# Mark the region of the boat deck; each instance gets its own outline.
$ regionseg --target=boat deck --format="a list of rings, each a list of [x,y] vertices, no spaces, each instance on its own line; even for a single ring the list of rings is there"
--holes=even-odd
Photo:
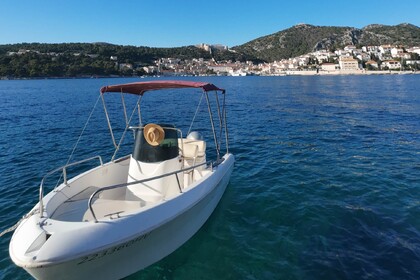
[[[56,220],[73,222],[88,221],[92,221],[94,220],[90,210],[88,207],[88,201],[90,197],[98,188],[96,187],[89,187],[61,204],[54,212],[51,216],[51,218]],[[123,197],[114,199],[99,198],[94,201],[92,205],[97,219],[101,219],[107,217],[111,219],[118,218],[120,213],[135,211],[146,205],[146,202],[142,200],[125,200]]]
[[[142,184],[139,188],[135,185],[107,190],[99,193],[92,202],[92,206],[96,219],[118,219],[121,213],[134,212],[140,211],[143,207],[161,202],[169,198],[172,198],[180,194],[180,189],[188,189],[212,170],[206,170],[204,166],[200,166],[194,169],[184,171],[180,178],[172,176],[172,183],[168,180],[169,176],[164,178],[160,178],[155,181]],[[95,220],[89,207],[89,200],[92,194],[99,190],[99,186],[110,184],[118,185],[127,182],[127,178],[133,177],[137,180],[136,172],[130,171],[129,166],[134,166],[133,171],[139,171],[138,163],[133,158],[126,158],[124,162],[120,161],[101,167],[93,172],[89,172],[64,186],[58,190],[57,194],[62,193],[61,195],[54,196],[50,202],[52,206],[51,214],[47,215],[52,219],[70,222],[87,222]],[[181,167],[179,158],[174,158],[173,161],[180,166],[178,168],[185,168],[205,163],[205,141],[192,140],[188,139],[182,144],[183,150],[182,154],[183,162]],[[74,194],[79,188],[85,188],[78,193]]]

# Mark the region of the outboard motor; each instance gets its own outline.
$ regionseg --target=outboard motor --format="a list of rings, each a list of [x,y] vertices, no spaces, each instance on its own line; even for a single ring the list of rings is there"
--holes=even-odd
[[[204,139],[201,133],[197,131],[193,131],[189,133],[187,137],[187,139],[194,140],[200,140],[200,141]]]
[[[182,162],[179,157],[178,138],[178,134],[175,126],[164,124],[159,125],[153,124],[148,124],[143,128],[136,131],[134,150],[131,157],[127,181],[128,183],[162,175],[182,168]],[[174,175],[167,176],[154,180],[127,186],[126,200],[141,200],[147,202],[156,202],[180,192],[180,186],[183,186],[183,177],[180,173],[178,178]]]

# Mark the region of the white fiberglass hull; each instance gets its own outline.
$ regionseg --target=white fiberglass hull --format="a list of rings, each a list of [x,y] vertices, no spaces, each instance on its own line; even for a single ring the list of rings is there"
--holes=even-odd
[[[215,168],[214,172],[205,177],[197,186],[172,199],[139,214],[134,213],[120,219],[95,222],[78,223],[82,227],[71,234],[63,234],[62,239],[56,234],[51,236],[51,250],[59,250],[62,246],[65,254],[59,257],[58,252],[51,252],[52,257],[48,260],[38,261],[37,259],[29,260],[19,254],[18,244],[25,235],[19,230],[28,230],[28,227],[35,225],[36,221],[21,224],[14,235],[10,244],[10,254],[14,262],[23,268],[34,277],[38,279],[87,279],[93,276],[97,279],[118,279],[136,272],[158,261],[171,253],[178,248],[194,235],[205,222],[214,210],[221,198],[229,181],[234,163],[233,155],[227,154],[223,162]],[[83,244],[90,244],[90,252],[83,251]],[[108,240],[108,245],[104,246],[104,240]],[[39,219],[38,215],[29,219]],[[91,244],[98,240],[97,246]],[[80,232],[80,236],[75,236],[76,232]],[[54,219],[46,222],[54,223]],[[58,245],[53,247],[53,241]]]

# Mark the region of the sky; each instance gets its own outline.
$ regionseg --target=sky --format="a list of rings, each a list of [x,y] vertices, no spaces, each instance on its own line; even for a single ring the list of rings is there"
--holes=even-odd
[[[308,1],[296,0],[289,1],[275,0],[122,0],[0,0],[0,44],[28,43],[103,42],[121,45],[160,47],[178,47],[203,43],[224,45],[231,47],[243,44],[257,38],[280,31],[301,23],[323,26],[348,26],[360,28],[373,23],[392,25],[403,23],[410,23],[420,27],[420,0],[393,1],[387,0]]]

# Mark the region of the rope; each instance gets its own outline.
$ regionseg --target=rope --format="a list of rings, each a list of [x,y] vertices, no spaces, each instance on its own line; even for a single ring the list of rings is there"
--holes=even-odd
[[[84,132],[88,124],[99,101],[101,95],[99,93],[99,95],[91,112],[90,113],[88,118],[77,140],[67,161],[66,165],[69,164],[79,143]],[[56,187],[57,187],[62,178],[62,173],[57,181],[55,188]]]
[[[111,159],[112,162],[116,156],[116,155],[119,150],[124,138],[126,133],[128,129],[135,112],[136,112],[136,108],[137,109],[140,102],[141,96],[140,96],[135,106],[134,107],[129,119],[127,123],[126,121],[126,126],[123,132],[119,142]]]
[[[39,213],[39,209],[35,209],[33,210],[22,217],[16,224],[9,228],[5,230],[0,233],[0,237],[1,237],[6,234],[13,231],[20,225],[23,220],[27,219],[32,216],[38,213]]]
[[[191,131],[192,127],[198,112],[200,106],[204,95],[204,92],[203,92],[200,98],[199,103],[198,105],[195,113],[189,128],[187,135],[188,136]]]
[[[101,95],[99,95],[91,112],[82,130],[80,135],[79,135],[78,139],[75,144],[72,151],[66,164],[68,164],[73,156],[74,153],[77,147],[79,142],[80,142],[82,136],[90,120],[96,107],[98,102],[99,102],[100,96]]]

